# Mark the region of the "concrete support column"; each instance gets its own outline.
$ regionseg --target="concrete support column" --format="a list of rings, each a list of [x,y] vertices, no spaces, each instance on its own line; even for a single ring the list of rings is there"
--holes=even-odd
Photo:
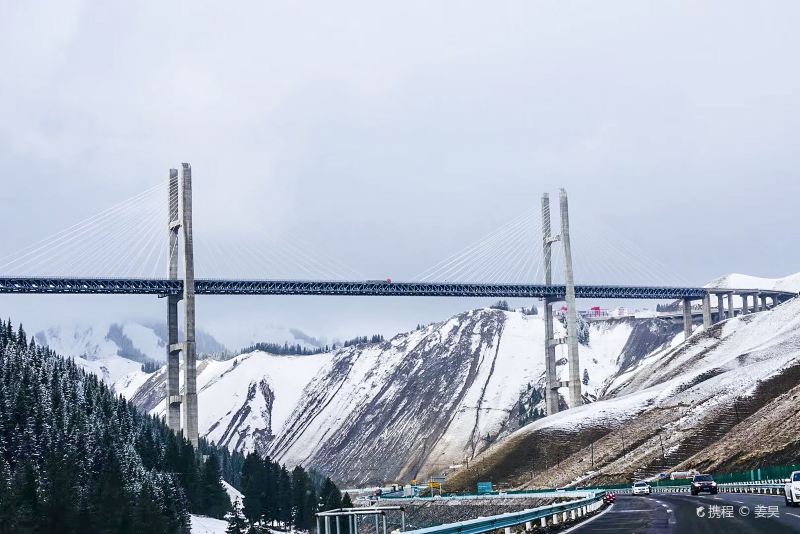
[[[179,378],[180,356],[180,347],[178,337],[178,304],[180,299],[180,295],[167,295],[167,366],[166,389],[166,420],[168,427],[176,433],[180,432],[180,415],[181,403]],[[179,215],[179,192],[178,173],[177,169],[170,169],[168,183],[168,232],[169,236],[168,245],[168,270],[167,275],[170,280],[178,280],[178,245],[180,224]]]
[[[759,293],[756,293],[753,298],[754,302],[754,306],[753,307],[755,312],[759,312],[762,310],[761,303],[760,299],[761,297]]]
[[[742,298],[741,315],[746,315],[749,313],[748,302],[749,295],[746,294],[742,294],[741,297]]]
[[[577,316],[574,277],[572,262],[571,247],[569,227],[568,202],[566,190],[561,189],[560,196],[561,226],[561,236],[565,257],[565,279],[566,291],[565,298],[567,306],[567,335],[570,401],[570,407],[574,408],[582,404],[580,366],[577,333]]]
[[[542,517],[540,520],[540,525],[542,528],[546,528],[547,526],[547,521],[545,517]]]
[[[544,340],[545,368],[545,395],[547,414],[552,415],[559,412],[559,402],[556,372],[556,351],[554,342],[554,330],[552,301],[545,297],[543,314],[545,333]],[[544,272],[544,285],[552,285],[552,268],[551,249],[554,238],[551,233],[550,205],[549,196],[546,192],[541,198],[542,212],[543,246]]]
[[[725,295],[722,293],[718,293],[716,294],[718,305],[718,322],[724,321],[726,319],[725,306],[724,301]]]
[[[727,294],[728,304],[728,314],[729,318],[731,318],[735,317],[735,309],[733,303],[733,293],[729,293]]]
[[[773,295],[772,299],[773,301],[773,306],[778,306],[780,303],[780,297],[777,295]]]
[[[702,304],[703,320],[704,329],[706,330],[710,328],[712,324],[711,313],[711,304],[710,295],[707,293],[703,298]]]
[[[683,320],[685,340],[691,336],[692,332],[692,323],[691,304],[691,300],[687,298],[683,298]]]
[[[761,309],[763,310],[767,310],[767,299],[766,295],[762,295],[760,296],[761,302]]]
[[[196,382],[196,352],[195,329],[195,298],[193,252],[192,215],[192,189],[191,166],[187,163],[182,163],[183,232],[184,258],[184,302],[185,320],[184,365],[184,436],[196,447],[199,439],[198,424],[198,404]]]
[[[553,525],[557,525],[560,523],[559,518],[559,514],[557,513],[553,515],[552,519],[552,523]]]

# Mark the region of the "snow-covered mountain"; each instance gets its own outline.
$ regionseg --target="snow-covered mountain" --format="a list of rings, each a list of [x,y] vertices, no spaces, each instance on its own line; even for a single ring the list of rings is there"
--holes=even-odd
[[[166,354],[166,326],[162,324],[127,321],[122,323],[95,323],[90,325],[80,324],[54,326],[36,333],[34,337],[39,344],[47,345],[59,354],[74,358],[77,364],[96,374],[118,392],[131,396],[147,377],[140,372],[141,364],[149,360],[164,362]],[[197,339],[199,353],[221,353],[226,348],[205,331],[198,330]]]
[[[417,478],[442,471],[471,458],[527,420],[532,414],[543,413],[544,331],[542,317],[491,309],[482,309],[464,313],[424,329],[400,335],[384,343],[352,347],[336,352],[306,387],[299,404],[283,428],[263,452],[289,464],[313,465],[343,482],[358,484],[385,480]],[[587,396],[592,397],[625,366],[633,364],[655,348],[669,345],[680,330],[675,322],[662,319],[627,319],[590,323],[588,344],[581,348],[581,363],[585,371]],[[558,347],[559,373],[566,375],[565,347]],[[557,322],[558,334],[564,335]]]
[[[224,361],[206,359],[198,362],[197,381],[200,411],[199,427],[202,435],[210,440],[234,450],[250,451],[258,449],[263,450],[283,426],[291,413],[297,406],[305,385],[312,379],[323,365],[333,357],[330,353],[301,356],[273,355],[259,350]],[[130,398],[135,404],[151,413],[163,416],[165,412],[166,369],[162,368],[149,376],[139,371],[138,375],[147,376],[138,389]],[[179,376],[182,384],[183,368]]]
[[[479,453],[496,440],[544,412],[542,395],[544,331],[542,318],[513,311],[482,309],[467,312],[381,343],[366,343],[312,356],[278,356],[258,351],[227,361],[201,361],[198,365],[198,380],[201,435],[238,450],[257,450],[283,462],[315,466],[343,482],[361,483],[434,473]],[[587,382],[585,390],[590,400],[603,390],[607,382],[650,352],[671,345],[682,330],[675,320],[654,318],[642,319],[628,318],[590,323],[588,344],[581,347],[581,359]],[[146,377],[131,400],[144,409],[163,415],[164,370]],[[565,348],[558,347],[559,372],[566,373]],[[557,332],[563,336],[563,326],[556,321]],[[364,476],[347,478],[354,472]]]

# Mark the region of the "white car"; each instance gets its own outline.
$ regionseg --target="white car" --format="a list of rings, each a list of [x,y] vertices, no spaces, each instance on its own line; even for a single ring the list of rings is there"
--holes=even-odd
[[[632,495],[647,495],[651,494],[651,487],[648,482],[641,481],[643,482],[636,482],[632,487]]]
[[[785,485],[785,501],[787,506],[800,506],[800,471],[794,471],[789,478],[790,481]]]

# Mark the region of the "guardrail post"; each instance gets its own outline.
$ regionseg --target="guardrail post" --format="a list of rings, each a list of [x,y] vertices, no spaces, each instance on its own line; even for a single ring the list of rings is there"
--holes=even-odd
[[[558,525],[560,522],[558,516],[560,515],[557,513],[553,515],[552,520],[552,524],[554,525]]]
[[[540,520],[540,525],[542,528],[546,528],[547,526],[547,522],[546,517],[542,517]]]
[[[525,530],[527,531],[531,531],[533,528],[532,521],[531,523],[530,521],[525,523]]]

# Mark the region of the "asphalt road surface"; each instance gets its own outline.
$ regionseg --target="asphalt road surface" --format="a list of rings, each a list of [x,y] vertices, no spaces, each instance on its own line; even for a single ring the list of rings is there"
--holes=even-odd
[[[656,534],[745,533],[764,533],[774,534],[800,532],[800,508],[786,508],[783,496],[744,494],[728,494],[692,496],[688,493],[674,494],[659,494],[647,496],[618,495],[616,503],[607,511],[593,520],[570,531],[575,534],[652,533]]]

